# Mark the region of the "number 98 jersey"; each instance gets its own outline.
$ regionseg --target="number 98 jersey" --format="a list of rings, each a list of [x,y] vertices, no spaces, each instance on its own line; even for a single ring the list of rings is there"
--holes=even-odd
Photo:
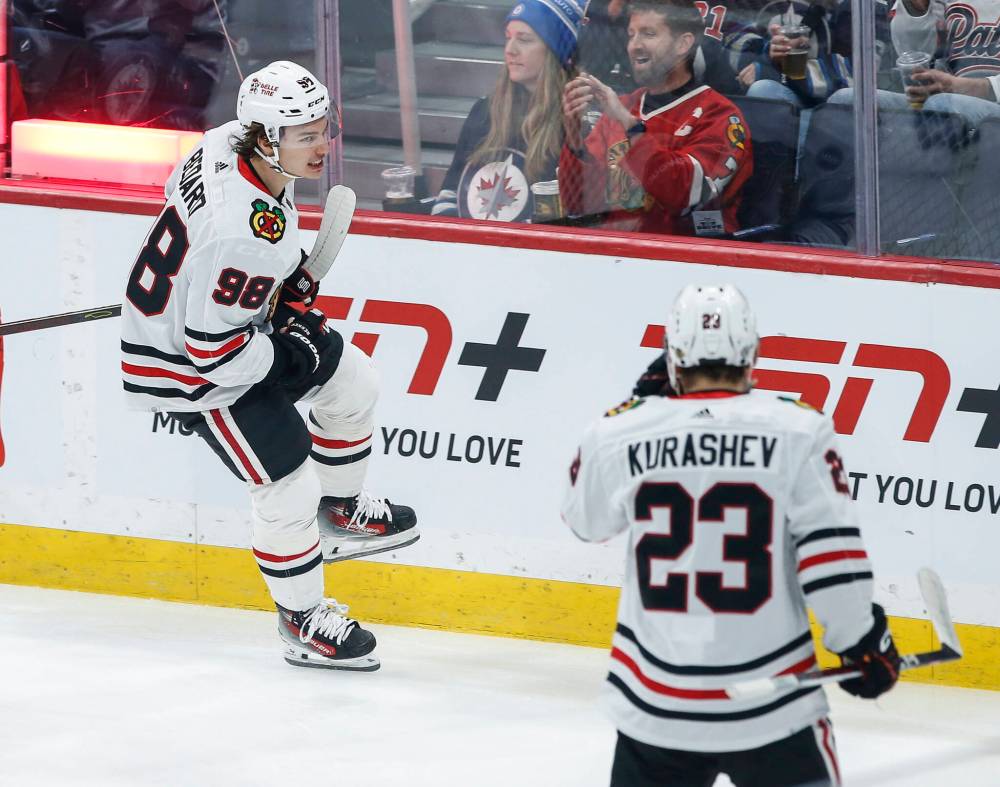
[[[767,392],[739,393],[714,391],[675,397],[651,397],[631,400],[588,428],[569,470],[562,507],[562,517],[580,539],[600,542],[626,530],[628,541],[626,565],[604,701],[618,729],[633,739],[658,747],[707,752],[752,749],[783,738],[825,717],[828,708],[821,688],[797,689],[757,699],[730,700],[723,690],[735,682],[804,671],[817,667],[806,608],[811,606],[824,629],[824,646],[837,653],[852,646],[871,629],[872,576],[830,419],[804,404]]]
[[[130,408],[169,411],[201,411],[230,405],[267,374],[274,360],[269,321],[279,287],[300,261],[298,221],[289,184],[281,195],[273,197],[250,165],[231,150],[231,138],[242,133],[242,126],[236,120],[206,133],[201,143],[175,168],[165,188],[167,200],[131,268],[122,309],[122,378]]]

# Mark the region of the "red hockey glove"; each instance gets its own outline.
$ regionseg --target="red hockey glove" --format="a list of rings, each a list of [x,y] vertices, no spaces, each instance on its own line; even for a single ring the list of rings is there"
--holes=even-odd
[[[844,665],[856,667],[862,671],[862,676],[841,682],[840,687],[852,695],[868,699],[873,699],[890,690],[898,680],[901,661],[888,626],[883,608],[877,604],[872,604],[872,611],[875,621],[871,630],[855,645],[839,654]]]

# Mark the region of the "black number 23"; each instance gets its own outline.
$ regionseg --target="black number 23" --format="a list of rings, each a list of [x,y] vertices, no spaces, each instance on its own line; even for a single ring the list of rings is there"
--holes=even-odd
[[[740,588],[723,585],[723,574],[717,571],[693,571],[695,595],[714,612],[749,614],[761,607],[771,597],[772,573],[770,548],[773,525],[773,503],[770,497],[754,483],[718,483],[707,491],[697,502],[697,523],[722,523],[727,508],[743,509],[746,515],[746,533],[723,536],[722,558],[726,561],[742,562],[745,567],[745,582]],[[679,483],[645,482],[638,490],[635,500],[635,518],[638,523],[650,521],[655,508],[669,508],[670,534],[648,533],[640,538],[635,549],[640,594],[644,608],[648,610],[687,612],[689,577],[688,573],[668,572],[665,584],[651,584],[653,560],[677,560],[692,545],[695,535],[695,501]]]

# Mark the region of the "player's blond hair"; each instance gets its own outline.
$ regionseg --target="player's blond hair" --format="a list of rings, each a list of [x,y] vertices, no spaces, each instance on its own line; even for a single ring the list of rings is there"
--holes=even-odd
[[[525,174],[529,183],[534,183],[544,177],[551,162],[558,159],[563,142],[562,111],[561,105],[563,90],[570,76],[550,49],[546,47],[544,65],[534,93],[512,81],[506,68],[501,69],[490,103],[490,126],[487,135],[470,156],[470,164],[483,164],[489,161],[503,148],[513,147],[519,130],[525,142]]]

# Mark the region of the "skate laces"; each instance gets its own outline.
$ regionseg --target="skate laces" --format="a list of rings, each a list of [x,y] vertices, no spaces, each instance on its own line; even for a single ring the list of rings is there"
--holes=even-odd
[[[348,605],[338,603],[335,599],[324,599],[321,603],[305,614],[304,622],[299,635],[300,640],[304,645],[311,639],[314,634],[318,634],[340,645],[356,623],[353,619],[347,618]]]
[[[378,519],[384,517],[388,522],[392,522],[392,514],[386,499],[372,497],[366,490],[362,490],[357,497],[355,509],[349,524],[365,525],[371,519]]]

